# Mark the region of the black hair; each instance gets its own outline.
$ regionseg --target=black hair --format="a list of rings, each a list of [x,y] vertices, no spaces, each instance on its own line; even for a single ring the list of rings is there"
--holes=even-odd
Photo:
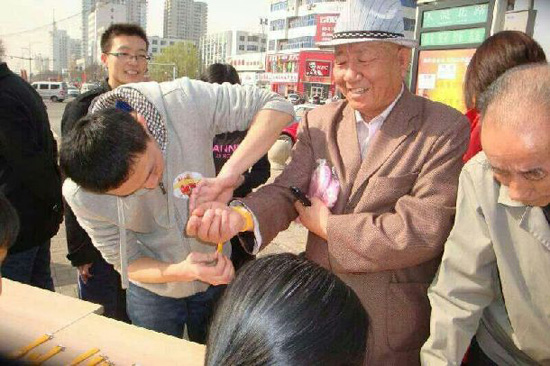
[[[350,366],[363,365],[366,347],[366,336],[368,329],[368,320],[366,312],[353,290],[334,274],[301,256],[287,253],[268,256],[248,263],[241,269],[233,282],[229,285],[218,306],[210,331],[207,344],[206,366],[248,366],[271,365],[291,366],[322,365],[328,366],[345,365]]]
[[[0,248],[9,248],[15,241],[17,237],[19,230],[19,218],[17,213],[15,209],[5,196],[0,191]]]
[[[86,190],[98,193],[103,193],[117,188],[127,180],[138,157],[145,152],[149,138],[143,126],[136,121],[129,113],[112,108],[108,108],[86,116],[77,121],[72,129],[63,137],[60,152],[60,164],[64,174]]]
[[[145,41],[147,50],[149,47],[149,42],[147,38],[146,32],[139,25],[127,23],[116,23],[109,26],[102,35],[100,43],[101,49],[103,53],[111,52],[112,40],[113,38],[121,35],[128,36],[135,36],[139,37]]]
[[[232,65],[228,64],[214,63],[209,66],[201,76],[200,79],[205,82],[221,84],[225,82],[229,82],[231,84],[240,84],[241,82],[238,74],[236,70]]]

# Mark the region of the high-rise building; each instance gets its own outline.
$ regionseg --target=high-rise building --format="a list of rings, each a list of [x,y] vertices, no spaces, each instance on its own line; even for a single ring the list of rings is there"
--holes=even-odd
[[[145,31],[147,27],[147,0],[126,0],[127,16],[127,22],[140,25]]]
[[[82,0],[82,46],[81,45],[82,56],[85,58],[84,63],[87,65],[91,63],[91,60],[87,58],[88,52],[87,53],[88,47],[88,33],[89,35],[88,26],[88,19],[90,14],[95,8],[96,0]]]
[[[98,44],[99,40],[95,39],[96,31],[89,31],[90,14],[96,10],[96,8],[104,8],[113,5],[123,5],[125,9],[124,12],[124,17],[122,17],[117,14],[112,19],[117,18],[116,22],[121,22],[137,24],[146,30],[147,22],[147,0],[82,0],[82,47],[81,45],[82,55],[85,59],[85,64],[88,65],[98,61],[95,59],[91,58],[92,53],[90,43]],[[94,38],[90,39],[90,34],[94,34]],[[116,7],[119,9],[122,7]]]
[[[267,35],[259,33],[253,33],[245,31],[227,31],[223,32],[205,35],[200,40],[199,48],[201,56],[201,62],[204,68],[215,62],[224,63],[228,62],[229,57],[249,53],[261,53],[266,51]]]
[[[98,1],[95,6],[95,9],[89,14],[88,21],[88,49],[84,50],[86,59],[91,63],[98,63],[101,52],[100,42],[101,36],[110,25],[114,23],[121,23],[126,22],[127,16],[126,9],[126,4],[121,1],[117,3],[113,2],[106,2]]]
[[[54,22],[54,28],[51,33],[53,50],[52,51],[53,61],[52,70],[55,72],[61,73],[63,70],[68,68],[68,60],[69,52],[68,54],[70,39],[66,30],[60,30],[56,27]]]
[[[207,4],[203,2],[196,2],[192,0],[165,0],[164,17],[164,38],[172,38],[190,40],[194,41],[197,46],[200,38],[207,33]]]

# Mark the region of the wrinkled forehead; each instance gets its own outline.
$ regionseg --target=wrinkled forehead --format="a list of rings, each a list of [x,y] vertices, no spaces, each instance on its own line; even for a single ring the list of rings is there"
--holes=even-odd
[[[378,54],[382,52],[385,53],[389,52],[391,50],[397,50],[399,46],[395,44],[388,42],[372,41],[363,42],[353,43],[343,45],[339,45],[335,47],[335,55],[341,55],[349,53],[353,55],[368,53]]]

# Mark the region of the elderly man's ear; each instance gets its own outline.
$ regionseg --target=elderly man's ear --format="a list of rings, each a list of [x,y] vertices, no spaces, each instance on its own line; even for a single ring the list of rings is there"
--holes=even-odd
[[[401,46],[398,51],[398,59],[401,71],[402,77],[405,78],[409,70],[410,66],[411,54],[411,50],[410,48]]]

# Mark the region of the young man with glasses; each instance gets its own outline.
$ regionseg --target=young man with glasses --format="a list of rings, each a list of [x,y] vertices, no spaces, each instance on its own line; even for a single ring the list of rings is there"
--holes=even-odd
[[[149,44],[144,30],[135,24],[112,24],[103,34],[101,38],[101,61],[108,71],[108,76],[99,87],[81,95],[67,105],[62,120],[62,135],[67,134],[75,123],[79,119],[87,114],[91,103],[96,97],[117,87],[125,84],[145,81],[145,75],[150,57],[147,52]],[[104,260],[100,253],[93,245],[90,238],[78,223],[72,210],[67,205],[65,213],[65,223],[67,235],[68,253],[68,258],[74,266],[78,268],[79,298],[103,305],[104,309],[104,315],[123,321],[129,322],[126,310],[125,291],[122,289],[118,272]]]

